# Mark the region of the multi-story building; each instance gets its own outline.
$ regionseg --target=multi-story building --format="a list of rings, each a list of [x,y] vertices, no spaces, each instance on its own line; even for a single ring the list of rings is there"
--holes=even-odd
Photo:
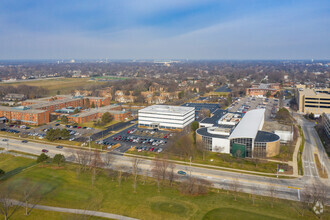
[[[49,112],[45,110],[32,109],[28,107],[24,106],[16,107],[10,107],[0,106],[0,117],[4,117],[5,118],[10,122],[20,123],[32,125],[40,125],[44,124],[49,123],[50,119],[49,118]]]
[[[274,96],[278,91],[279,93],[280,89],[279,84],[275,83],[271,84],[253,84],[251,88],[247,88],[246,91],[246,95],[249,96],[267,96],[267,93],[270,93],[271,96]]]
[[[129,111],[123,110],[122,110],[120,106],[116,105],[109,105],[111,106],[106,106],[95,109],[91,109],[83,111],[77,114],[71,115],[68,116],[68,120],[71,122],[74,122],[79,124],[91,121],[95,121],[101,118],[104,113],[108,112],[112,115],[114,120],[120,121],[124,121],[125,119],[129,118],[131,114]]]
[[[56,97],[49,98],[33,99],[22,102],[22,106],[27,106],[34,109],[39,109],[46,110],[52,112],[59,109],[70,107],[80,107],[84,106],[84,97],[80,96],[54,96]]]
[[[85,99],[89,99],[90,104],[91,106],[93,102],[94,104],[94,106],[97,107],[101,107],[105,106],[110,105],[111,99],[110,97],[85,97]]]
[[[195,118],[195,108],[191,107],[174,106],[164,105],[154,105],[142,109],[138,111],[138,123],[139,127],[143,127],[161,129],[178,130],[182,130],[193,122]]]
[[[326,114],[324,112],[322,116],[323,122],[323,124],[325,132],[328,138],[330,139],[330,114]]]
[[[309,113],[313,113],[316,117],[320,116],[322,113],[326,113],[326,114],[330,113],[330,88],[315,89],[298,88],[297,91],[297,95],[298,111],[305,114]]]

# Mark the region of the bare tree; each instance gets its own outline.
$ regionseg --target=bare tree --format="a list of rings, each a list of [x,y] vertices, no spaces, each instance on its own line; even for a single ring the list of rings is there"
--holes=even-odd
[[[141,161],[141,159],[135,158],[133,158],[132,161],[132,167],[133,183],[134,193],[136,193],[137,181],[138,173],[139,169],[139,165]]]
[[[104,156],[104,160],[102,161],[104,161],[104,165],[106,168],[110,168],[112,164],[113,164],[115,160],[115,156],[110,153],[106,153]]]
[[[268,187],[268,189],[269,197],[271,198],[270,202],[271,200],[271,208],[275,207],[274,206],[275,197],[277,192],[274,184],[270,184]]]
[[[304,216],[304,213],[306,209],[309,209],[310,203],[312,203],[313,196],[312,193],[313,193],[312,188],[310,185],[305,185],[303,189],[301,190],[300,203],[301,207],[301,211],[299,211],[302,216]]]
[[[233,190],[234,200],[237,201],[237,196],[239,192],[241,187],[240,184],[239,180],[240,179],[237,178],[233,179],[231,183],[229,183],[229,188],[232,192]]]
[[[42,194],[40,191],[40,185],[38,184],[34,184],[30,181],[28,180],[26,180],[22,182],[22,186],[20,187],[23,191],[22,192],[23,196],[23,200],[25,208],[25,215],[29,215],[29,214],[41,200],[42,198]]]
[[[152,166],[152,176],[156,179],[158,188],[158,192],[160,192],[160,182],[162,178],[162,163],[160,159],[161,158],[157,158],[153,161]]]
[[[117,173],[118,171],[117,178],[118,182],[118,186],[121,187],[122,180],[123,174],[125,167],[123,165],[119,165],[116,167]]]
[[[6,187],[1,189],[0,192],[0,212],[2,216],[3,214],[4,219],[7,220],[18,210],[19,206],[21,206],[21,202],[17,202],[12,200],[11,197],[13,195],[14,191],[13,189],[9,187]]]
[[[167,172],[167,174],[169,181],[171,188],[173,184],[173,183],[176,178],[175,169],[176,165],[174,163],[170,162],[168,166],[169,168]]]
[[[79,174],[82,171],[86,171],[88,167],[91,162],[92,158],[92,153],[83,149],[79,149],[75,151],[75,157],[76,161],[79,165]]]
[[[181,193],[189,195],[202,195],[207,193],[209,189],[212,185],[210,182],[204,179],[201,179],[193,177],[190,176],[190,177],[181,183],[179,189]]]
[[[97,174],[101,171],[100,167],[101,169],[104,165],[104,164],[101,158],[100,153],[99,151],[94,151],[92,155],[92,157],[91,161],[90,166],[92,170],[92,186],[94,186],[95,181]]]

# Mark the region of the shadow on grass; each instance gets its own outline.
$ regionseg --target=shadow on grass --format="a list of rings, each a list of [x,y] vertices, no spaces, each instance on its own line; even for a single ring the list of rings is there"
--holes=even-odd
[[[19,167],[6,173],[0,177],[0,180],[5,180],[15,175],[20,173],[27,168],[28,168],[36,164],[35,161],[34,163],[28,164],[29,165]]]

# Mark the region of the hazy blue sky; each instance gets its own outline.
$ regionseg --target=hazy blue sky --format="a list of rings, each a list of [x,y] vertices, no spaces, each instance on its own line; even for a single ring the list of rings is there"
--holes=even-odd
[[[27,59],[50,58],[54,59],[85,58],[136,59],[146,58],[153,59],[187,58],[194,59],[330,59],[330,0],[324,0],[179,0],[60,0],[0,0],[0,59]]]

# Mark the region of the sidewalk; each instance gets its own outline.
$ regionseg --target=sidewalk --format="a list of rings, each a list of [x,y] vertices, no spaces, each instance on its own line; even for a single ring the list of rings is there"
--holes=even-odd
[[[105,218],[121,220],[137,220],[137,219],[124,216],[120,215],[103,212],[88,210],[78,209],[74,209],[57,207],[40,205],[36,205],[28,204],[28,207],[33,207],[36,209],[44,210],[49,211],[61,212],[66,213],[78,214],[90,216],[95,216]],[[12,203],[16,205],[23,206],[24,208],[25,204],[24,203],[16,200],[11,200]]]
[[[293,168],[293,175],[295,176],[299,176],[298,171],[298,167],[297,158],[299,149],[301,142],[301,137],[298,137],[295,148],[293,155],[292,161],[289,161],[289,166],[290,164]]]

